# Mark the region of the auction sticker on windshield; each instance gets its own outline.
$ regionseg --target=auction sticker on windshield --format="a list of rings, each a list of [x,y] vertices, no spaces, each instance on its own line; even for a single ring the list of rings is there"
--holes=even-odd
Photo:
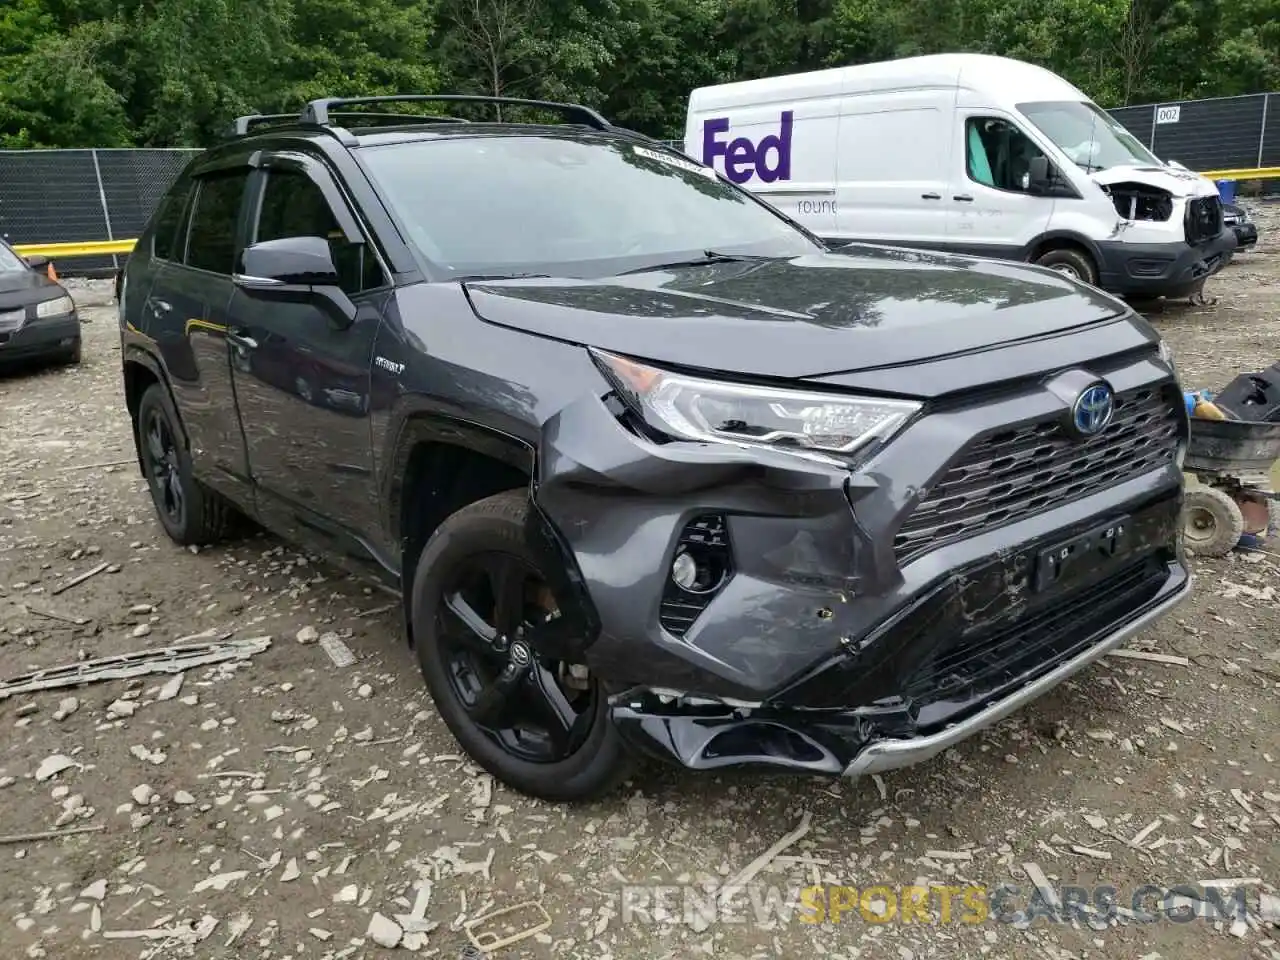
[[[639,146],[633,146],[633,151],[637,155],[659,162],[700,174],[709,178],[715,178],[715,171],[697,162]]]

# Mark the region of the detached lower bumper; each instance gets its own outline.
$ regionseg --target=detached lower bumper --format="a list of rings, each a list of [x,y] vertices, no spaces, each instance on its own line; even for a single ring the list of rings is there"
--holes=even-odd
[[[1012,616],[964,639],[935,635],[937,645],[921,658],[919,670],[898,693],[856,708],[807,707],[781,703],[729,706],[694,697],[633,690],[614,698],[612,714],[624,737],[641,752],[697,770],[741,766],[856,777],[924,762],[1029,704],[1163,617],[1190,594],[1191,578],[1181,563],[1157,553],[1061,598],[1042,609],[1028,612],[1020,629]],[[809,683],[814,692],[840,684],[849,664],[833,664]],[[926,599],[928,604],[947,604],[944,587]],[[992,672],[985,665],[1003,659],[1007,669]],[[986,662],[977,670],[963,662],[980,658]]]
[[[1121,295],[1179,297],[1193,293],[1224,266],[1237,246],[1237,238],[1234,230],[1224,228],[1217,238],[1194,247],[1184,242],[1145,244],[1117,241],[1102,241],[1097,244],[1099,255],[1099,286]]]

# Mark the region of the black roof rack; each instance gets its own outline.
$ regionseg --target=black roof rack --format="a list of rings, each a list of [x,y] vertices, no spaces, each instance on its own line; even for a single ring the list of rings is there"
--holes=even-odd
[[[467,119],[458,117],[438,115],[417,115],[368,112],[330,113],[331,119],[355,120],[364,122],[375,121],[383,125],[429,123],[469,123]],[[224,134],[231,138],[246,136],[253,128],[273,124],[288,126],[299,126],[301,122],[298,114],[251,115],[238,118]]]
[[[297,114],[252,114],[237,118],[226,132],[226,136],[245,136],[253,127],[270,123],[297,123]]]
[[[580,124],[600,130],[612,130],[610,123],[596,111],[583,105],[515,98],[471,95],[389,95],[352,98],[328,98],[313,100],[306,106],[298,118],[301,123],[324,126],[331,126],[331,112],[334,108],[357,104],[402,103],[428,103],[487,104],[533,108],[561,114],[567,122]]]

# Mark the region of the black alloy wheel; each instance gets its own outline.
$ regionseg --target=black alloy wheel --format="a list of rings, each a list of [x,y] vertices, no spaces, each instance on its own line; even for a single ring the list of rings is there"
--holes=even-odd
[[[177,445],[171,428],[161,409],[152,407],[142,425],[143,446],[147,475],[151,483],[156,507],[166,521],[166,526],[185,528],[187,516],[187,502],[179,467]]]
[[[415,646],[425,680],[442,718],[464,749],[497,779],[527,794],[554,801],[586,800],[611,790],[626,773],[630,760],[610,716],[606,687],[581,664],[569,663],[546,652],[571,648],[565,641],[577,629],[556,596],[555,579],[543,571],[525,539],[528,492],[523,490],[499,494],[458,510],[434,532],[418,559],[411,597],[411,616]]]

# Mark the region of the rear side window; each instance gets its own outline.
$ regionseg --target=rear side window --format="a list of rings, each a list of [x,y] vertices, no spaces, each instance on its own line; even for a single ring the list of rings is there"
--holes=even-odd
[[[191,185],[189,181],[182,181],[170,191],[163,201],[156,218],[152,241],[152,256],[164,260],[181,260],[186,232],[181,230],[184,225]]]
[[[267,179],[255,238],[255,242],[297,237],[321,237],[328,241],[344,292],[352,295],[384,285],[384,277],[376,257],[367,243],[353,244],[347,240],[319,186],[303,173],[287,170],[272,170]]]
[[[246,170],[203,177],[199,179],[191,220],[186,253],[187,266],[223,274],[231,274],[236,252],[237,227],[240,207],[248,177]]]

